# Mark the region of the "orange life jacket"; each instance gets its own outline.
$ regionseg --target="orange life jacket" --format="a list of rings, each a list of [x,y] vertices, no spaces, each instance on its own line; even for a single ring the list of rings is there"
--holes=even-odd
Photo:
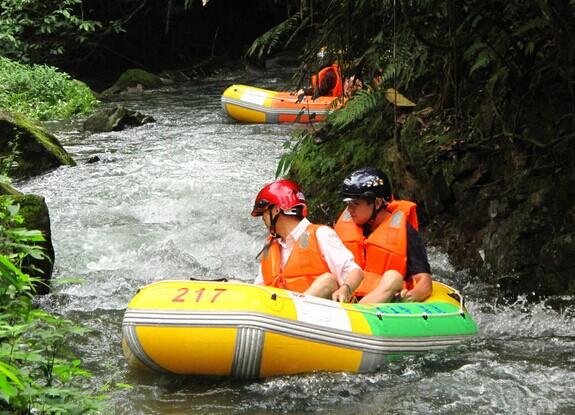
[[[281,269],[281,247],[276,239],[268,238],[268,243],[262,252],[261,261],[261,268],[263,277],[264,285],[282,288],[301,293],[305,291],[309,288],[316,278],[330,270],[320,251],[316,235],[317,230],[321,225],[310,224],[296,242],[282,272]]]
[[[356,262],[364,271],[364,279],[354,293],[357,296],[364,296],[375,289],[379,283],[384,272],[391,269],[398,270],[406,279],[407,263],[407,222],[417,230],[418,222],[415,203],[401,200],[394,200],[386,208],[391,214],[365,239],[362,228],[354,223],[347,209],[341,214],[335,226],[335,231],[349,250],[353,253]],[[405,281],[406,288],[413,289],[413,282],[410,278]]]
[[[332,71],[336,74],[336,84],[329,92],[329,96],[337,97],[341,97],[343,93],[343,84],[340,72],[339,65],[335,63],[326,67],[319,71],[318,75],[312,75],[311,81],[313,89],[318,90],[327,72]]]

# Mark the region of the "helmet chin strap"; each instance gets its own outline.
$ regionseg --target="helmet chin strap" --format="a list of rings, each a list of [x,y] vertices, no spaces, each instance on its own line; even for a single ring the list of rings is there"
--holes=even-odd
[[[376,208],[376,203],[377,199],[376,197],[373,201],[373,207],[371,216],[367,223],[370,225],[374,222],[376,218],[378,213],[384,209],[387,208],[388,204],[385,200],[386,199],[381,198],[382,202],[379,208]]]
[[[374,198],[372,213],[370,218],[363,226],[362,224],[363,234],[367,237],[373,231],[372,226],[372,225],[376,218],[379,212],[384,209],[387,208],[388,203],[383,199],[382,198],[382,203],[380,207],[378,208],[375,207],[376,203],[376,201]]]
[[[269,212],[270,218],[270,225],[268,228],[271,235],[274,239],[279,237],[279,236],[276,231],[276,224],[282,212],[280,208],[280,210],[276,215],[272,217],[272,207],[271,207],[266,211]]]
[[[275,228],[275,226],[280,214],[281,214],[281,209],[280,211],[275,217],[271,217],[271,207],[263,212],[263,216],[264,215],[268,212],[269,212],[270,218],[270,225],[268,229],[272,238],[265,243],[263,247],[256,256],[256,259],[260,259],[259,258],[265,250],[269,248],[274,239],[276,239],[280,236],[276,233]]]

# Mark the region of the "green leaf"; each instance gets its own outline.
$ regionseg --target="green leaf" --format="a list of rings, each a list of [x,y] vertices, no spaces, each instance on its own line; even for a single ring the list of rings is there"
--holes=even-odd
[[[29,230],[21,228],[10,229],[9,233],[15,238],[22,240],[33,242],[39,242],[46,241],[41,231],[37,230]]]
[[[477,58],[477,59],[471,68],[469,72],[470,76],[471,75],[477,70],[487,67],[491,62],[491,56],[489,52],[485,50],[481,51],[479,54]]]
[[[11,216],[13,217],[17,215],[20,209],[20,205],[18,204],[14,205],[5,206],[10,215]]]
[[[265,54],[269,54],[279,42],[280,38],[292,31],[297,26],[300,19],[300,15],[296,13],[288,19],[269,30],[254,41],[246,53],[247,56],[256,56],[260,58]]]
[[[11,398],[17,395],[17,388],[13,384],[9,382],[6,376],[2,373],[0,373],[0,399],[8,403],[9,403]]]
[[[20,388],[22,388],[22,384],[19,378],[19,372],[16,368],[1,361],[0,362],[0,375],[7,379],[11,380],[14,384]]]

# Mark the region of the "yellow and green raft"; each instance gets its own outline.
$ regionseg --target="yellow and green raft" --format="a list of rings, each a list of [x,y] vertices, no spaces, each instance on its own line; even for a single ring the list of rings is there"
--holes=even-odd
[[[278,289],[245,284],[182,280],[157,282],[140,289],[128,305],[123,322],[123,350],[130,365],[166,373],[227,376],[249,378],[320,371],[368,372],[376,370],[391,356],[440,349],[458,344],[477,333],[476,325],[462,304],[462,298],[456,290],[434,281],[432,296],[422,303],[394,303],[367,305],[344,304]]]

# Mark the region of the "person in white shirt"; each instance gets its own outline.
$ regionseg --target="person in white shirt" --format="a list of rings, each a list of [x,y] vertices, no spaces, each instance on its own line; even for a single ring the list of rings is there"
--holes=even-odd
[[[306,219],[307,209],[305,198],[296,182],[284,179],[268,184],[258,193],[251,216],[261,216],[270,233],[261,254],[261,262],[259,274],[254,283],[260,285],[273,286],[318,297],[329,298],[342,302],[349,301],[352,293],[363,280],[363,271],[355,262],[353,255],[344,245],[333,229],[323,225],[315,225]]]

